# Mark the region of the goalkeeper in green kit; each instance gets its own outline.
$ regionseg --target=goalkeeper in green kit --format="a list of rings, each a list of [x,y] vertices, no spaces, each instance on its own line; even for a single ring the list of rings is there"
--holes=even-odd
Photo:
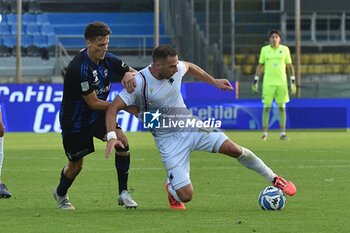
[[[289,101],[288,85],[287,80],[287,73],[290,81],[291,94],[295,96],[297,88],[295,81],[294,70],[289,49],[287,46],[280,44],[281,40],[281,33],[277,30],[271,30],[269,33],[269,40],[270,44],[262,47],[260,52],[259,63],[257,67],[253,85],[252,86],[252,90],[254,94],[258,94],[259,77],[260,78],[264,72],[262,87],[262,94],[263,110],[262,119],[263,135],[261,139],[265,142],[267,140],[270,112],[273,100],[275,100],[278,106],[279,110],[280,134],[280,140],[288,140],[286,133],[286,105]]]

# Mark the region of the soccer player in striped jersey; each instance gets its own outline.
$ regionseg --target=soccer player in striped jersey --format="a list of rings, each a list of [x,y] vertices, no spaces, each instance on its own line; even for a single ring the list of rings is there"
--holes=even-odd
[[[117,112],[129,106],[137,106],[140,111],[139,118],[143,121],[154,125],[151,130],[153,135],[167,173],[166,188],[171,209],[185,209],[184,202],[188,202],[192,199],[193,189],[190,177],[190,166],[189,164],[190,154],[193,150],[224,154],[237,159],[244,167],[254,170],[268,181],[280,188],[288,195],[294,195],[296,192],[296,187],[292,182],[288,181],[277,175],[259,158],[250,150],[235,143],[231,140],[222,132],[214,128],[199,127],[165,127],[161,125],[162,120],[175,122],[196,120],[185,104],[180,91],[182,79],[186,74],[208,83],[222,90],[234,90],[227,79],[215,79],[198,66],[192,63],[178,60],[178,56],[176,50],[169,46],[159,46],[152,53],[153,63],[149,66],[143,69],[135,76],[136,82],[136,88],[133,93],[128,93],[125,89],[113,100],[106,113],[106,125],[108,133],[106,152],[107,159],[116,145],[122,146],[122,143],[114,131]],[[148,117],[151,113],[152,117]]]
[[[106,137],[105,116],[105,112],[110,104],[106,100],[110,91],[112,76],[116,74],[122,76],[124,85],[133,85],[134,80],[133,76],[137,71],[127,65],[120,59],[116,56],[108,52],[110,28],[105,24],[101,22],[95,22],[86,26],[84,35],[86,40],[86,48],[80,51],[73,59],[68,66],[64,81],[63,98],[60,109],[60,120],[62,132],[63,145],[68,162],[62,170],[59,184],[54,191],[54,197],[60,209],[75,209],[69,200],[67,192],[71,185],[82,169],[84,157],[94,151],[93,137],[105,141]],[[117,147],[115,155],[115,167],[117,171],[119,187],[119,191],[118,204],[124,205],[128,208],[136,208],[137,204],[131,197],[127,186],[130,161],[130,155],[128,141],[121,128],[116,125],[114,130],[123,143],[123,147]]]
[[[297,88],[295,82],[294,70],[289,48],[287,46],[280,44],[281,40],[281,33],[277,30],[271,30],[269,33],[269,38],[270,44],[262,47],[259,58],[259,63],[256,69],[256,73],[254,78],[254,82],[252,86],[252,90],[254,94],[258,94],[258,81],[264,72],[262,91],[263,112],[262,121],[263,134],[261,140],[266,141],[267,139],[270,113],[272,101],[275,100],[278,106],[279,110],[280,136],[280,140],[288,140],[286,133],[286,105],[289,101],[288,86],[286,72],[287,71],[290,80],[291,94],[295,96]]]

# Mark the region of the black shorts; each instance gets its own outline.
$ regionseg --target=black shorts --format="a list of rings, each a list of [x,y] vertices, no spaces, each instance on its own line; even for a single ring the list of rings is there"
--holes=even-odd
[[[63,146],[67,157],[70,161],[76,161],[91,153],[95,151],[93,140],[94,136],[95,137],[103,141],[106,134],[105,118],[105,114],[101,113],[94,124],[90,125],[90,127],[80,132],[76,133],[69,133],[62,131]]]

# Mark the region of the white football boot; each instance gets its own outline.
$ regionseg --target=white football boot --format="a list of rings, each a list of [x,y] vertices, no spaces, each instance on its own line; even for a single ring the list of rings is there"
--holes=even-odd
[[[57,203],[59,209],[68,210],[75,210],[75,208],[70,202],[68,196],[68,194],[67,194],[64,196],[59,196],[57,193],[57,189],[55,189],[53,193],[53,195]]]
[[[123,190],[119,196],[118,199],[118,204],[121,205],[125,205],[126,208],[135,208],[135,209],[137,208],[137,204],[132,198],[129,191],[125,190]]]

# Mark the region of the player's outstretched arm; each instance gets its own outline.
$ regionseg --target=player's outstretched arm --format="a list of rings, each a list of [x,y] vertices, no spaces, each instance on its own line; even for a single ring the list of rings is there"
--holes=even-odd
[[[222,90],[228,90],[233,91],[233,88],[229,81],[226,79],[216,79],[214,78],[200,67],[194,64],[189,62],[185,62],[185,63],[187,67],[187,74],[196,78],[204,82],[206,82]]]
[[[121,110],[125,109],[127,107],[124,101],[118,96],[113,100],[113,101],[108,108],[106,112],[106,123],[107,135],[106,156],[106,160],[110,155],[114,148],[117,146],[124,148],[124,146],[122,142],[118,140],[115,130],[116,128],[116,121],[117,113]]]

